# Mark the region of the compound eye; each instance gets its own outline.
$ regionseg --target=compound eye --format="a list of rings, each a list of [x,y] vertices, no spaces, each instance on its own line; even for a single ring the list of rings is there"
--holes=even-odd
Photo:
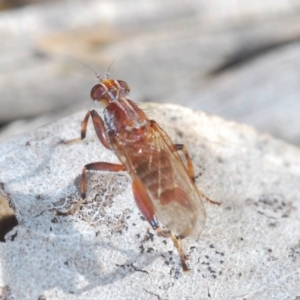
[[[126,82],[121,80],[118,80],[118,82],[120,86],[124,92],[125,96],[126,95],[130,92],[130,88]]]
[[[96,84],[98,85],[95,85],[92,89],[90,94],[92,99],[94,100],[98,100],[102,99],[106,92],[107,92],[104,86],[100,84]]]

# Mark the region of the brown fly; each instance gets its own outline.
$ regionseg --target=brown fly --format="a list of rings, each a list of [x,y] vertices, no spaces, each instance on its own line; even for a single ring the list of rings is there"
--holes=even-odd
[[[107,72],[105,80],[98,75],[99,83],[91,89],[91,99],[104,105],[103,120],[95,110],[88,111],[83,121],[81,131],[81,137],[67,142],[66,143],[82,140],[86,137],[87,122],[91,116],[97,136],[104,147],[114,152],[121,163],[117,164],[105,162],[96,162],[85,165],[82,171],[81,188],[81,202],[76,206],[81,205],[86,196],[86,172],[90,170],[97,171],[108,171],[112,172],[127,171],[131,177],[133,193],[136,204],[143,215],[158,235],[171,238],[179,253],[183,270],[188,270],[181,240],[188,236],[198,237],[204,228],[206,215],[202,200],[203,198],[213,203],[218,204],[208,198],[196,188],[193,166],[187,148],[182,144],[173,144],[169,136],[155,121],[148,118],[144,111],[139,108],[137,104],[127,98],[130,89],[127,83],[121,80],[110,79]],[[185,157],[185,163],[178,152],[182,150]],[[161,229],[159,223],[163,224],[168,230]]]

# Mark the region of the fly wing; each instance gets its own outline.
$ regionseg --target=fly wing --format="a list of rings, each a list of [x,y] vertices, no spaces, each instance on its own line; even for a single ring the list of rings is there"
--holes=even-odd
[[[176,235],[183,238],[190,235],[196,238],[201,234],[205,224],[205,211],[201,197],[195,185],[189,175],[187,169],[170,138],[156,123],[152,121],[149,135],[144,143],[128,144],[126,145],[118,144],[116,140],[112,143],[119,158],[130,174],[133,180],[141,181],[151,200],[155,208],[155,214],[159,222],[165,226]]]
[[[156,133],[153,141],[158,154],[157,163],[153,164],[153,168],[158,170],[158,188],[150,192],[153,203],[156,209],[156,213],[158,220],[166,226],[174,233],[178,236],[184,237],[190,235],[197,237],[200,235],[205,225],[205,210],[197,188],[188,173],[187,168],[184,164],[178,152],[167,134],[155,122],[154,126],[159,134]]]

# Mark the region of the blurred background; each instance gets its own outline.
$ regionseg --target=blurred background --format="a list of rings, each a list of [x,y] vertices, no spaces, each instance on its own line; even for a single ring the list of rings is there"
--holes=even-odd
[[[15,135],[21,134],[73,112],[94,107],[89,95],[91,89],[96,82],[93,71],[87,66],[104,75],[113,61],[110,71],[111,77],[127,81],[131,87],[131,99],[137,102],[149,101],[175,103],[221,116],[226,119],[248,124],[295,145],[300,146],[300,82],[300,0],[213,0],[209,1],[193,0],[146,0],[142,1],[128,0],[117,1],[85,0],[59,0],[55,1],[37,0],[0,0],[0,47],[1,51],[0,86],[0,144]]]

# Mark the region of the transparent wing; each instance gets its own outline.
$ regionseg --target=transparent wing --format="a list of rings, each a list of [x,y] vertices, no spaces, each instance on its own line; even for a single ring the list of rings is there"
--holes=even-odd
[[[149,133],[146,140],[142,143],[129,143],[125,145],[117,143],[117,139],[113,141],[113,145],[120,160],[125,165],[133,180],[141,181],[155,208],[155,214],[159,222],[165,226],[176,235],[183,238],[190,235],[196,238],[200,235],[205,225],[205,210],[201,198],[195,185],[189,176],[187,169],[170,138],[156,123],[152,121]]]

